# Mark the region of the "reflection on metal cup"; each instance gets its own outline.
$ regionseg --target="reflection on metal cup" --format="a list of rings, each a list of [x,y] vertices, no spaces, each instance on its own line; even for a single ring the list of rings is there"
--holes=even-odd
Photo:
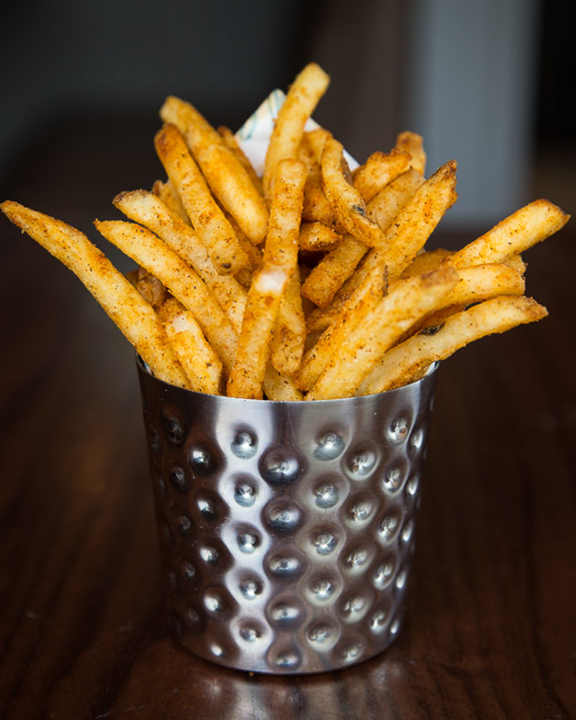
[[[314,673],[346,667],[379,654],[395,640],[401,627],[421,484],[421,474],[429,427],[436,368],[416,383],[378,395],[316,402],[278,402],[221,397],[190,392],[158,381],[138,363],[169,615],[179,642],[196,655],[227,667],[274,674]]]

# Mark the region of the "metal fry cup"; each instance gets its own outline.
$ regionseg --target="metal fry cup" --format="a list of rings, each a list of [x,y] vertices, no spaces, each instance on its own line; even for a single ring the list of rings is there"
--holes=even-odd
[[[179,642],[196,655],[223,666],[255,672],[282,674],[314,673],[342,668],[369,659],[392,644],[401,629],[422,478],[422,466],[430,423],[436,368],[420,381],[392,391],[364,397],[314,402],[279,402],[230,398],[186,391],[157,380],[139,362],[139,372],[169,616]]]

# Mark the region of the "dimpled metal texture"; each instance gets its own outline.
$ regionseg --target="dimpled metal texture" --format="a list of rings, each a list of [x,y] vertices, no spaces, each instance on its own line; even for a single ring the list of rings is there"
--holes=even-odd
[[[421,472],[430,420],[435,370],[418,382],[377,396],[315,402],[274,402],[211,396],[185,391],[156,380],[139,363],[139,371],[170,623],[181,644],[198,656],[227,667],[274,674],[312,673],[348,667],[382,652],[396,638],[401,627],[421,485]]]

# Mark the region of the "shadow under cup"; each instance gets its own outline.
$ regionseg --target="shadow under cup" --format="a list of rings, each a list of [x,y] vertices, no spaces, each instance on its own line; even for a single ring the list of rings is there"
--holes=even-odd
[[[430,422],[436,367],[422,380],[399,389],[364,397],[314,402],[278,402],[221,397],[190,392],[159,381],[139,361],[138,366],[170,621],[181,644],[198,656],[227,667],[276,674],[312,673],[347,667],[384,651],[397,636],[401,626],[421,484],[421,472]]]

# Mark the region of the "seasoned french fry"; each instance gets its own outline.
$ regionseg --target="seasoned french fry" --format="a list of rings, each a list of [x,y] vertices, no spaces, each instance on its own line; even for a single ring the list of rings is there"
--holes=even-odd
[[[264,377],[270,354],[270,342],[281,299],[289,279],[287,271],[283,268],[271,268],[265,265],[253,278],[248,295],[246,308],[234,363],[227,382],[227,392],[228,396],[256,399],[262,399]]]
[[[201,173],[188,149],[183,136],[176,126],[167,124],[155,136],[155,146],[159,157],[171,182],[178,194],[194,229],[200,236],[219,271],[225,274],[236,272],[247,263],[247,258],[240,246],[233,230],[211,193]]]
[[[330,227],[320,222],[303,222],[300,229],[299,244],[301,250],[314,252],[318,251],[323,252],[334,249],[342,240],[342,236]]]
[[[403,334],[423,316],[431,312],[442,303],[443,299],[458,282],[458,273],[450,268],[441,268],[429,273],[409,279],[393,288],[367,315],[357,326],[348,337],[345,345],[330,361],[325,371],[305,397],[306,400],[318,400],[352,396],[364,378],[369,373],[380,358]]]
[[[456,161],[449,161],[438,169],[427,181],[422,184],[395,218],[393,223],[388,228],[383,246],[388,255],[387,261],[391,281],[400,275],[424,246],[430,235],[444,215],[447,210],[456,200]]]
[[[395,178],[368,203],[368,211],[370,218],[380,226],[382,230],[387,231],[398,214],[407,204],[424,182],[423,177],[413,169],[408,169],[407,171],[399,175]]]
[[[561,229],[566,223],[570,216],[548,200],[539,199],[520,209],[499,223],[486,233],[452,255],[444,262],[453,267],[458,268],[473,265],[500,262],[521,253]]]
[[[237,332],[239,332],[246,302],[246,291],[232,275],[221,275],[209,255],[204,245],[190,226],[182,221],[160,198],[144,190],[118,193],[112,203],[134,222],[144,226],[160,237],[176,254],[194,269],[206,284],[228,316]]]
[[[525,281],[523,275],[514,268],[498,263],[463,268],[459,270],[459,280],[457,284],[450,292],[445,299],[446,305],[455,305],[459,304],[468,305],[488,299],[495,296],[514,295],[522,295],[525,290]]]
[[[257,174],[249,159],[244,152],[234,133],[227,126],[221,126],[216,129],[224,143],[234,154],[236,158],[248,173],[254,185],[260,194],[263,195],[262,184],[262,180]]]
[[[428,251],[423,251],[417,254],[410,263],[404,270],[399,277],[403,279],[417,275],[437,268],[448,257],[454,252],[441,248]]]
[[[198,392],[210,394],[219,394],[221,389],[223,366],[218,356],[206,339],[194,315],[174,298],[169,298],[158,311],[173,349],[186,372],[190,382],[189,389]]]
[[[237,224],[234,218],[229,213],[225,213],[236,234],[238,241],[248,258],[248,263],[235,274],[235,279],[239,282],[242,287],[249,287],[251,277],[262,265],[262,249],[251,242],[244,234],[241,229]]]
[[[267,365],[263,383],[264,387],[264,392],[266,399],[273,401],[289,401],[291,402],[303,400],[303,396],[291,377],[281,374],[270,364]]]
[[[101,221],[96,220],[95,224],[100,233],[108,240],[136,262],[158,278],[183,305],[194,314],[204,333],[222,361],[226,372],[231,369],[236,350],[237,336],[229,320],[199,275],[154,234],[146,228],[136,224],[122,221]]]
[[[298,152],[299,159],[306,164],[308,172],[306,181],[302,216],[303,220],[311,223],[318,222],[337,231],[340,229],[333,209],[325,195],[322,183],[321,158],[324,142],[331,135],[327,131],[320,129],[304,133]]]
[[[311,165],[320,165],[322,155],[326,140],[331,137],[331,133],[324,128],[319,127],[304,132],[300,146],[300,150],[304,150],[308,157],[307,165],[310,170]]]
[[[331,310],[337,314],[341,305],[363,279],[363,269],[356,278],[352,277],[356,268],[369,249],[365,244],[351,236],[345,236],[340,244],[317,264],[302,286],[302,294],[321,308],[325,308],[335,300],[335,307]],[[367,206],[368,216],[386,232],[400,211],[408,202],[423,182],[422,176],[410,169],[396,178],[370,201]],[[375,258],[380,257],[374,249]],[[371,269],[369,260],[366,269]]]
[[[368,249],[364,243],[349,235],[345,235],[341,242],[334,249],[324,256],[320,262],[313,268],[303,284],[301,289],[302,295],[311,301],[320,308],[325,308],[330,304],[336,293],[351,274]]]
[[[23,206],[13,201],[5,201],[0,207],[7,217],[73,272],[98,302],[158,378],[168,383],[185,388],[189,388],[189,382],[183,369],[170,345],[162,324],[152,308],[126,278],[119,272],[99,249],[80,231],[61,221]]]
[[[173,96],[168,96],[160,112],[161,118],[167,123],[175,125],[183,135],[208,184],[215,196],[226,210],[232,215],[246,236],[255,244],[262,242],[266,235],[268,212],[264,199],[252,180],[251,174],[233,151],[225,144],[221,136],[191,104]]]
[[[315,63],[310,63],[299,74],[290,88],[283,104],[279,111],[269,142],[265,160],[263,179],[263,186],[265,197],[270,198],[277,165],[282,158],[298,158],[298,151],[304,130],[305,123],[309,119],[328,86],[330,77]]]
[[[152,189],[152,193],[158,197],[166,206],[169,210],[189,225],[190,225],[190,221],[178,194],[169,179],[165,182],[158,180],[154,182]]]
[[[270,359],[273,366],[279,373],[290,376],[294,375],[299,369],[303,354],[306,337],[306,323],[302,303],[302,297],[300,291],[300,274],[297,267],[292,274],[280,303],[278,314],[271,343],[271,352]]]
[[[365,163],[357,168],[352,174],[354,187],[359,191],[365,202],[369,202],[393,180],[407,170],[411,157],[410,153],[395,148],[390,153],[376,152],[369,156]]]
[[[354,238],[371,247],[382,247],[384,240],[384,234],[381,228],[368,216],[364,199],[358,190],[353,186],[341,143],[331,137],[325,141],[322,157],[321,167],[324,192],[334,211],[338,220]]]
[[[319,222],[339,232],[341,227],[336,217],[334,210],[325,195],[322,183],[322,179],[320,165],[309,170],[306,184],[302,220],[309,222]]]
[[[258,399],[263,398],[263,383],[270,355],[270,343],[280,304],[291,276],[297,270],[298,240],[306,172],[305,166],[299,160],[283,159],[277,164],[272,193],[268,233],[264,250],[262,269],[257,272],[251,283],[235,361],[227,383],[227,393],[231,396]]]
[[[511,257],[505,258],[507,259],[501,262],[517,270],[521,274],[526,273],[527,263],[523,260],[521,255],[512,255]]]
[[[163,305],[167,298],[168,292],[163,284],[155,277],[143,268],[137,268],[136,275],[134,282],[132,283],[144,298],[156,310]]]
[[[303,202],[303,195],[306,176],[306,169],[303,163],[297,160],[287,159],[280,161],[277,166],[274,184],[278,183],[278,187],[273,190],[271,214],[263,256],[263,266],[272,266],[284,268],[289,276],[293,273],[297,266],[299,247],[298,243]]]
[[[458,269],[459,281],[455,286],[445,297],[440,307],[431,314],[426,316],[414,327],[410,329],[409,334],[414,334],[428,328],[434,328],[448,317],[458,311],[464,310],[469,305],[487,300],[497,296],[513,295],[520,296],[525,292],[525,280],[522,273],[515,268],[499,263],[481,265]],[[395,284],[405,282],[405,279],[397,280]]]
[[[303,390],[309,390],[319,378],[330,360],[339,349],[345,346],[349,335],[368,314],[383,297],[386,289],[386,278],[385,259],[382,255],[380,266],[374,266],[372,270],[344,305],[329,327],[322,334],[318,340],[305,354],[296,381],[297,386]]]
[[[400,133],[397,137],[396,146],[397,150],[408,152],[411,156],[409,167],[413,168],[423,176],[425,175],[427,157],[423,145],[423,138],[419,135],[409,131]]]
[[[546,309],[530,298],[510,296],[493,298],[476,305],[447,319],[441,329],[433,335],[417,334],[384,354],[379,362],[361,384],[358,392],[362,395],[385,391],[408,383],[420,377],[433,362],[443,360],[471,342],[491,334],[504,332],[518,325],[538,321],[547,315]]]

